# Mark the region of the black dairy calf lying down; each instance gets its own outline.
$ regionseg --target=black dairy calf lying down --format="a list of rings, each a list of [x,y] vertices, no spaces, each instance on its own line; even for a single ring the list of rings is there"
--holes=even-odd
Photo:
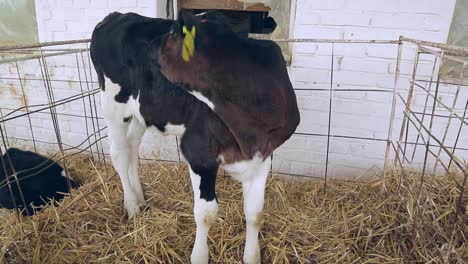
[[[47,204],[52,200],[59,201],[69,192],[67,180],[63,168],[52,160],[33,152],[25,151],[15,148],[9,148],[5,154],[1,157],[0,164],[0,207],[11,209],[20,209],[24,215],[33,215],[36,211],[40,211],[40,207]],[[17,174],[19,182],[20,188],[23,194],[24,202],[21,196],[14,175],[14,170]],[[74,181],[70,179],[70,186],[77,189],[78,185]],[[7,180],[7,175],[11,184],[8,187]]]

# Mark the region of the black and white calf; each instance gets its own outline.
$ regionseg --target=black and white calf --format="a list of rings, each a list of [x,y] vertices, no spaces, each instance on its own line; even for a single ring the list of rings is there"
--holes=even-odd
[[[218,205],[215,190],[216,175],[220,164],[235,178],[242,182],[244,197],[244,206],[247,228],[244,263],[260,263],[260,249],[258,241],[259,225],[264,202],[264,190],[271,162],[271,152],[256,151],[254,155],[243,150],[240,143],[244,143],[245,138],[234,133],[213,110],[214,105],[197,91],[189,92],[170,82],[161,74],[157,60],[160,45],[167,36],[173,34],[175,21],[145,17],[132,13],[123,14],[115,12],[107,16],[94,29],[91,42],[91,56],[102,89],[101,96],[102,110],[109,129],[110,151],[113,164],[121,180],[124,193],[124,204],[130,218],[138,214],[145,201],[138,173],[138,151],[142,136],[148,128],[154,128],[161,133],[181,136],[181,150],[189,165],[194,197],[194,216],[197,227],[195,241],[191,257],[191,263],[208,263],[208,252],[207,237],[209,229],[217,217]]]
[[[63,168],[52,160],[33,152],[25,151],[15,148],[9,148],[1,158],[0,165],[0,179],[2,183],[0,187],[0,206],[4,208],[24,210],[21,213],[31,215],[40,210],[40,206],[46,205],[51,200],[59,201],[64,198],[64,194],[69,192],[67,180]],[[14,172],[16,172],[19,183],[24,199],[24,203],[21,197],[19,189],[14,176]],[[77,188],[78,186],[74,181],[70,179],[70,188]],[[7,182],[7,176],[11,184],[11,192]]]

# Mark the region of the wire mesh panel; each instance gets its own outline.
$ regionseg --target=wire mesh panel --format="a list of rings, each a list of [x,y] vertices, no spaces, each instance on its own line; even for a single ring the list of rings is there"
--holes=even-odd
[[[468,49],[405,38],[401,38],[396,75],[395,91],[393,95],[394,105],[390,125],[388,145],[394,150],[393,161],[394,165],[404,171],[401,175],[400,183],[409,179],[415,168],[420,173],[418,188],[415,193],[415,201],[413,211],[415,212],[412,230],[412,237],[419,238],[420,230],[434,223],[423,222],[423,215],[431,214],[431,206],[426,204],[430,201],[437,205],[431,198],[431,194],[423,190],[424,183],[427,177],[445,174],[451,177],[457,187],[455,191],[457,199],[456,208],[450,210],[453,226],[446,239],[448,242],[445,248],[439,252],[441,259],[448,262],[452,260],[454,241],[459,241],[460,236],[465,241],[465,225],[467,204],[464,200],[468,174],[468,166],[465,159],[468,155],[466,137],[460,137],[468,124],[466,113],[468,105],[468,88],[464,77],[467,61],[457,58],[468,54]],[[403,45],[410,45],[415,46],[415,53],[412,70],[406,77],[401,71],[401,50]],[[447,59],[458,64],[460,76],[452,80],[442,77],[444,63]],[[402,116],[399,121],[395,119],[396,112],[398,102],[403,106]],[[431,62],[432,66],[424,72],[420,63],[425,60]],[[399,124],[399,133],[393,138],[392,132],[393,123]],[[418,240],[416,238],[411,245],[413,249],[416,245]],[[407,88],[400,84],[406,82]],[[388,172],[388,163],[385,171]],[[407,168],[414,169],[410,172]]]

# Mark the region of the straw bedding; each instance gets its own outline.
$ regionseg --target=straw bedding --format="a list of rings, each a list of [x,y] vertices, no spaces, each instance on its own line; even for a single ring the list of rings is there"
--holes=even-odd
[[[330,181],[327,192],[323,194],[323,182],[317,181],[285,180],[277,177],[269,178],[266,193],[264,219],[260,239],[263,263],[400,263],[408,261],[412,263],[442,263],[447,255],[448,242],[452,234],[453,214],[455,210],[459,191],[449,177],[433,177],[424,183],[420,208],[422,216],[417,226],[417,235],[413,236],[412,231],[415,214],[416,192],[420,178],[411,175],[403,184],[399,184],[400,177],[395,173],[387,182],[387,192],[381,193],[379,180],[363,183]],[[123,207],[123,198],[119,180],[109,165],[106,173],[104,166],[82,157],[67,160],[73,177],[84,184],[57,206],[50,206],[32,218],[22,218],[20,223],[15,213],[6,213],[0,217],[0,249],[1,261],[8,263],[189,263],[191,248],[194,240],[195,226],[192,213],[192,192],[186,165],[161,163],[141,166],[141,176],[149,206],[142,215],[132,220],[127,220]],[[242,194],[240,184],[221,174],[218,180],[217,191],[220,204],[218,219],[210,231],[209,242],[211,263],[241,263],[245,231],[242,206]],[[466,229],[468,222],[465,214],[464,221],[458,221],[458,227],[450,256],[452,263],[466,263],[468,256]],[[467,201],[465,197],[461,214],[466,211]]]

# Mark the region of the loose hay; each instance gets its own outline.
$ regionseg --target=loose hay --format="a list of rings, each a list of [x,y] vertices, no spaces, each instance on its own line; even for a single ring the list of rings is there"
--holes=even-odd
[[[399,184],[399,177],[395,175],[387,180],[387,193],[380,193],[380,182],[357,183],[330,181],[327,193],[323,193],[323,183],[318,181],[289,181],[277,178],[269,179],[266,192],[264,219],[260,239],[263,263],[401,263],[407,261],[415,263],[441,263],[447,254],[448,242],[452,234],[453,214],[455,210],[459,191],[453,181],[447,177],[432,177],[424,183],[420,209],[422,215],[417,234],[414,238],[412,232],[415,214],[416,193],[419,177],[409,177],[404,185]],[[80,157],[68,161],[73,177],[83,183],[82,187],[64,200],[59,207],[49,207],[34,217],[18,219],[14,212],[1,216],[0,231],[0,243],[1,256],[8,251],[6,261],[10,263],[188,263],[195,236],[195,226],[192,213],[192,192],[186,165],[161,163],[142,166],[141,176],[149,206],[141,216],[130,221],[126,219],[120,182],[114,171],[109,166],[107,176],[103,165],[96,166],[89,159]],[[210,231],[209,244],[211,261],[215,263],[241,263],[244,243],[245,227],[243,217],[241,185],[227,177],[220,174],[217,187],[220,209],[217,221]],[[463,222],[458,222],[458,229],[451,256],[452,262],[464,263],[468,257],[466,230],[468,223],[465,217]],[[465,195],[462,214],[466,211],[467,200]]]

